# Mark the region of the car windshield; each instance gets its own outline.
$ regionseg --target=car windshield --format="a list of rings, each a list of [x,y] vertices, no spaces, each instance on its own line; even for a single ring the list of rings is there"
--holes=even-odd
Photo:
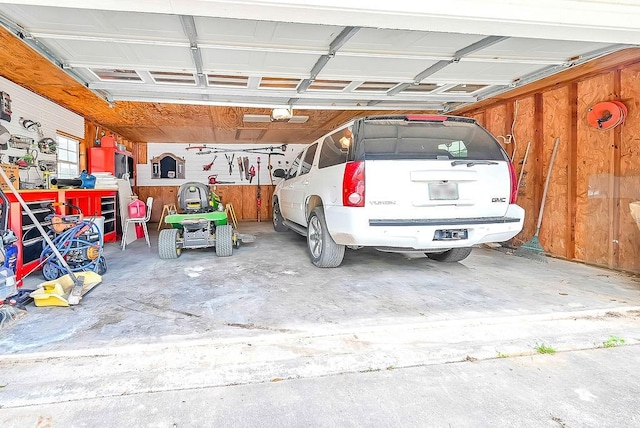
[[[365,120],[360,129],[355,157],[361,159],[457,159],[480,160],[507,160],[506,155],[497,141],[489,133],[476,123],[463,121],[445,121],[423,122],[394,119],[392,120]]]

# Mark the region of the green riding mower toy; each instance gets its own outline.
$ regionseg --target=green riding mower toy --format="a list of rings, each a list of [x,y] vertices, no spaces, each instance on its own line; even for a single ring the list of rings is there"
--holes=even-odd
[[[233,210],[229,205],[226,210],[218,196],[210,190],[208,186],[199,182],[187,182],[180,187],[178,193],[178,208],[182,213],[171,213],[165,217],[165,223],[172,227],[160,231],[158,243],[159,255],[161,259],[175,259],[179,257],[183,249],[215,247],[216,255],[222,257],[231,256],[233,247],[239,248],[241,242],[253,242],[255,238],[251,235],[239,234],[236,229],[237,226]]]

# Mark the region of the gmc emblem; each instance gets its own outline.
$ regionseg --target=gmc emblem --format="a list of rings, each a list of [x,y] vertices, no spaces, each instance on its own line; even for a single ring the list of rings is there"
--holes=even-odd
[[[492,198],[492,203],[502,203],[506,202],[506,198],[502,197],[503,198]]]

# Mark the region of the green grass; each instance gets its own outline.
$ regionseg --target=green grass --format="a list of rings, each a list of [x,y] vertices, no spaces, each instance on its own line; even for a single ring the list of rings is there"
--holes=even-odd
[[[610,348],[619,346],[624,344],[625,340],[616,336],[610,336],[607,340],[603,342],[602,346],[605,348]]]
[[[507,354],[503,353],[499,351],[495,351],[497,352],[497,357],[500,358],[507,358],[510,356]]]
[[[551,355],[556,353],[556,350],[553,348],[544,344],[539,344],[534,348],[538,354],[549,354]]]

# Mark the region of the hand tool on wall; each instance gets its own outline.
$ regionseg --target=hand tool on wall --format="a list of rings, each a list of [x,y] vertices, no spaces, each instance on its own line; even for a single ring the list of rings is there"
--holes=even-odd
[[[283,155],[288,145],[284,144],[280,146],[271,146],[254,148],[240,149],[222,148],[218,148],[206,145],[190,145],[184,149],[189,150],[198,150],[198,154],[206,154],[202,151],[209,151],[206,153],[243,152],[248,153],[252,153],[265,152],[264,155],[268,154],[268,152],[272,152],[274,155]],[[283,153],[274,153],[274,150],[279,150]]]
[[[197,150],[200,152],[206,149],[210,149],[211,148],[205,145],[200,145],[194,146],[190,145],[184,149],[189,150]]]
[[[11,116],[12,112],[11,107],[11,99],[10,95],[6,92],[0,90],[0,119],[10,122],[11,120]]]
[[[208,175],[208,184],[212,185],[219,184],[233,184],[236,182],[230,181],[219,181],[217,178],[218,174]]]
[[[261,220],[261,196],[260,175],[260,157],[257,157],[257,197],[256,201],[257,209],[257,221],[260,222]]]
[[[228,163],[229,167],[229,173],[230,177],[232,175],[233,165],[235,154],[233,154],[230,156],[227,154],[225,154],[225,157]]]
[[[243,160],[241,156],[239,156],[237,160],[238,162],[238,166],[241,182],[243,179],[244,174],[243,165]]]
[[[215,160],[217,159],[217,155],[216,154],[210,164],[203,165],[203,171],[209,171],[214,164]]]
[[[243,161],[245,174],[245,178],[248,180],[250,180],[249,162],[249,158],[247,157],[243,157]]]
[[[271,157],[272,153],[270,152],[268,155],[268,163],[267,167],[269,175],[271,185],[274,185],[272,171],[273,167],[271,164]]]
[[[248,173],[249,178],[249,182],[252,183],[252,181],[255,175],[256,175],[255,166],[253,165],[251,165],[249,169],[249,175]]]

